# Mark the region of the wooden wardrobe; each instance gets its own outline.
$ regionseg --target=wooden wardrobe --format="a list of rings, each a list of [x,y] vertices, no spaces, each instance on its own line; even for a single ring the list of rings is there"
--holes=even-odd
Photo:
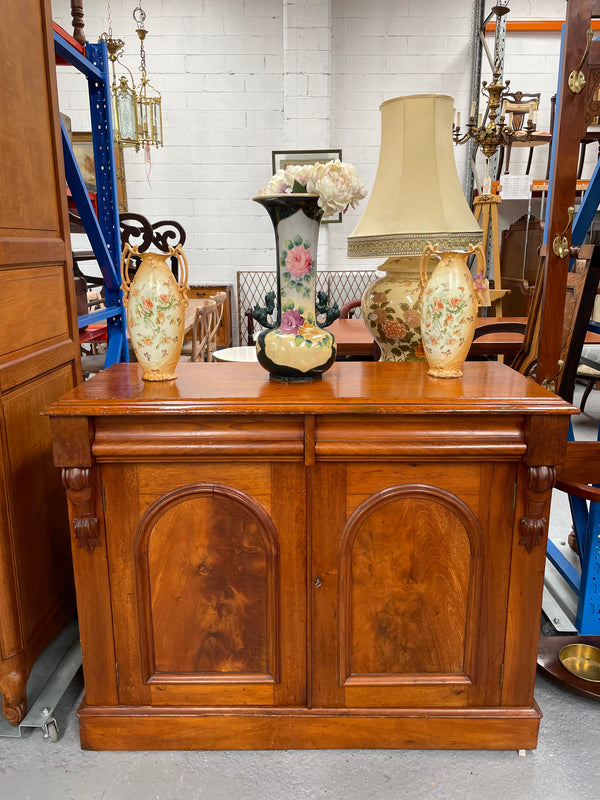
[[[50,0],[22,0],[18,3],[4,3],[0,31],[0,292],[0,690],[3,715],[17,726],[26,712],[26,681],[35,659],[74,613],[74,595],[66,502],[58,471],[53,466],[48,418],[40,415],[52,402],[81,381],[81,372],[58,107]]]

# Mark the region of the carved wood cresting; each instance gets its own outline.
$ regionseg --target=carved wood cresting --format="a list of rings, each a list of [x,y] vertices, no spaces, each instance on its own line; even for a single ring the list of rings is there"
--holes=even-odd
[[[590,125],[597,125],[600,114],[600,98],[599,94],[600,86],[600,68],[591,68],[588,80],[586,100],[585,117],[585,126],[586,130]]]
[[[519,531],[520,535],[519,544],[525,547],[530,554],[534,548],[542,544],[547,530],[548,520],[543,514],[543,510],[555,482],[555,468],[547,466],[529,467],[528,474],[526,514],[519,522]]]
[[[62,472],[62,480],[67,496],[72,508],[72,522],[75,537],[78,543],[78,547],[85,549],[91,555],[95,548],[101,546],[100,537],[100,527],[98,518],[94,514],[94,500],[90,477],[91,470],[87,468],[64,468]]]

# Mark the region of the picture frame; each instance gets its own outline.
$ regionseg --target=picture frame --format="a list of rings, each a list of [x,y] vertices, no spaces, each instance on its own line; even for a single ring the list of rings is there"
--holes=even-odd
[[[74,156],[81,172],[86,188],[91,192],[97,192],[92,135],[91,131],[73,131],[71,137]],[[127,211],[127,197],[122,146],[115,144],[114,149],[117,190],[118,212],[122,213]]]
[[[272,151],[272,174],[276,173],[278,169],[284,169],[289,166],[294,165],[313,164],[319,162],[325,162],[337,159],[342,160],[342,149],[334,149],[332,150],[314,150],[292,151]],[[322,223],[327,223],[329,224],[342,222],[342,213],[322,217]]]

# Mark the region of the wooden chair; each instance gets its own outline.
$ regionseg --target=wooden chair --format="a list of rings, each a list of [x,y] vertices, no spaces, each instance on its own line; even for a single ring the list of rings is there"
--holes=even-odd
[[[200,359],[209,362],[213,361],[213,355],[217,348],[217,333],[222,317],[224,303],[226,299],[226,292],[219,292],[209,299],[203,299],[196,309],[192,330],[192,344],[191,361],[194,362]]]
[[[355,299],[347,302],[343,304],[340,313],[340,318],[343,319],[353,318],[355,315],[354,310],[361,307],[361,299]]]
[[[586,345],[583,349],[577,371],[577,379],[585,381],[585,388],[580,401],[580,410],[584,412],[586,403],[591,391],[599,386],[600,382],[600,345]]]
[[[579,158],[577,169],[577,179],[580,180],[582,175],[588,145],[595,144],[597,145],[598,158],[600,158],[600,136],[599,117],[593,115],[592,111],[587,109],[585,122],[586,128],[584,133],[580,140]],[[551,97],[551,113],[550,124],[551,130],[553,129],[556,106],[556,94]],[[597,109],[600,99],[600,90],[596,84],[591,90],[595,94],[591,100],[595,104]],[[549,179],[551,160],[551,151],[549,151],[546,173],[546,180]]]
[[[518,91],[513,93],[505,92],[502,97],[501,114],[505,119],[505,123],[513,130],[512,141],[505,147],[501,147],[499,153],[499,159],[497,175],[500,180],[504,158],[504,152],[506,148],[506,159],[505,174],[509,172],[512,147],[529,147],[529,153],[525,173],[529,174],[531,166],[534,148],[539,145],[550,144],[552,140],[552,133],[535,130],[532,138],[525,140],[527,122],[534,119],[539,107],[540,93],[526,93]]]
[[[179,222],[172,220],[161,220],[152,224],[144,215],[129,212],[120,215],[120,236],[122,249],[127,242],[132,247],[137,245],[139,253],[146,252],[153,245],[159,252],[168,253],[170,246],[175,247],[180,244],[184,246],[186,239],[186,232]],[[140,259],[132,256],[129,263],[129,273],[131,280],[140,263]],[[173,256],[171,265],[174,276],[178,280],[178,262],[177,257]]]
[[[591,245],[581,245],[573,271],[569,273],[565,298],[560,360],[561,366],[558,373],[554,378],[555,391],[568,401],[572,401],[577,368],[592,311],[600,274],[600,261],[591,259],[598,249]],[[489,323],[480,325],[476,330],[474,339],[491,333],[514,332],[523,334],[523,342],[511,365],[516,370],[527,376],[536,377],[545,265],[546,245],[540,247],[540,257],[537,276],[526,323],[496,321],[491,319]]]

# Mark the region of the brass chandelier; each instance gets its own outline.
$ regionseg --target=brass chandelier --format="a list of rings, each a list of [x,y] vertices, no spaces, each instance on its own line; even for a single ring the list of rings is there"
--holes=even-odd
[[[112,80],[111,89],[115,145],[122,147],[135,147],[136,151],[147,149],[150,145],[163,146],[163,141],[161,95],[150,83],[147,76],[144,42],[147,32],[145,25],[146,14],[140,4],[133,10],[133,17],[137,25],[136,29],[140,42],[140,70],[141,76],[139,87],[136,87],[132,72],[121,60],[124,41],[113,38],[110,0],[108,0],[108,32],[102,34],[101,39],[106,41],[109,59],[112,65]],[[117,80],[116,67],[117,63],[129,73],[129,78],[124,74]]]
[[[498,110],[501,105],[503,95],[508,89],[511,82],[507,80],[505,85],[500,81],[501,67],[497,59],[493,73],[493,80],[489,85],[486,81],[482,81],[482,94],[488,98],[488,105],[486,115],[487,123],[481,124],[475,117],[475,102],[473,102],[468,125],[465,132],[461,133],[459,116],[453,128],[453,141],[457,144],[464,144],[472,138],[482,150],[487,159],[492,158],[499,146],[508,146],[513,138],[515,132],[510,126],[505,124],[505,117],[501,113],[498,119]],[[519,142],[532,141],[536,132],[536,124],[530,117],[526,125],[519,133]]]

